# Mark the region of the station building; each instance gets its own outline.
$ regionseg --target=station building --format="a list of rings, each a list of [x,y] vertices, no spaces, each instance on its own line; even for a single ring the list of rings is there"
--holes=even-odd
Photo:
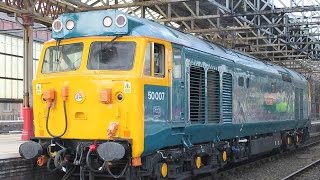
[[[23,30],[21,26],[15,22],[15,17],[9,17],[4,13],[0,13],[0,80],[0,120],[19,120],[21,117],[20,113],[21,109],[23,94]],[[33,71],[35,75],[35,73],[42,46],[42,43],[50,39],[51,37],[51,33],[45,29],[45,27],[39,24],[34,24],[34,32],[33,36],[34,40],[33,47]]]

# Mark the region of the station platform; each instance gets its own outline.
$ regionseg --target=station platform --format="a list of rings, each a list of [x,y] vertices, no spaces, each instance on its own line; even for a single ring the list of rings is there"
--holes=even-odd
[[[24,141],[21,140],[21,133],[8,133],[4,134],[0,134],[0,180],[20,180],[24,179],[29,180],[58,180],[62,178],[55,173],[49,173],[46,167],[39,167],[35,166],[35,161],[27,160],[21,158],[18,151],[19,147]]]
[[[0,159],[5,159],[21,157],[20,156],[18,151],[20,144],[22,144],[24,141],[21,140],[21,134],[0,134]]]

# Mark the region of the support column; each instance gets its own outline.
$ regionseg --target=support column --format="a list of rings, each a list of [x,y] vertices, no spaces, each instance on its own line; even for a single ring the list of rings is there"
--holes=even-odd
[[[24,80],[23,103],[22,112],[24,121],[23,124],[23,130],[21,139],[24,140],[28,140],[32,137],[34,137],[33,111],[32,106],[32,91],[33,69],[33,27],[34,17],[30,14],[22,14],[22,25],[24,28],[24,38],[23,36],[24,42]]]

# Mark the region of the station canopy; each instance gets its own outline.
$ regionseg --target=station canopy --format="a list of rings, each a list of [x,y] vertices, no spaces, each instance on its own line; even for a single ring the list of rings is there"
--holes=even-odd
[[[319,51],[320,47],[320,31],[319,27],[320,21],[320,0],[0,0],[0,11],[7,13],[12,16],[26,14],[32,14],[36,21],[46,26],[50,29],[52,21],[65,12],[76,12],[109,9],[118,9],[124,12],[135,16],[147,18],[208,40],[225,46],[257,57],[264,61],[269,61],[289,68],[299,72],[309,78],[316,79],[320,79],[320,55]]]

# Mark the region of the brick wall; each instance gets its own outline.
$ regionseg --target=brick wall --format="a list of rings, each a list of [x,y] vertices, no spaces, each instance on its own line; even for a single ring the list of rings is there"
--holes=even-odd
[[[46,168],[47,167],[37,167],[34,162],[30,160],[26,160],[19,158],[14,158],[10,159],[0,159],[0,179],[3,180],[60,180],[62,176],[56,173],[49,173]]]

